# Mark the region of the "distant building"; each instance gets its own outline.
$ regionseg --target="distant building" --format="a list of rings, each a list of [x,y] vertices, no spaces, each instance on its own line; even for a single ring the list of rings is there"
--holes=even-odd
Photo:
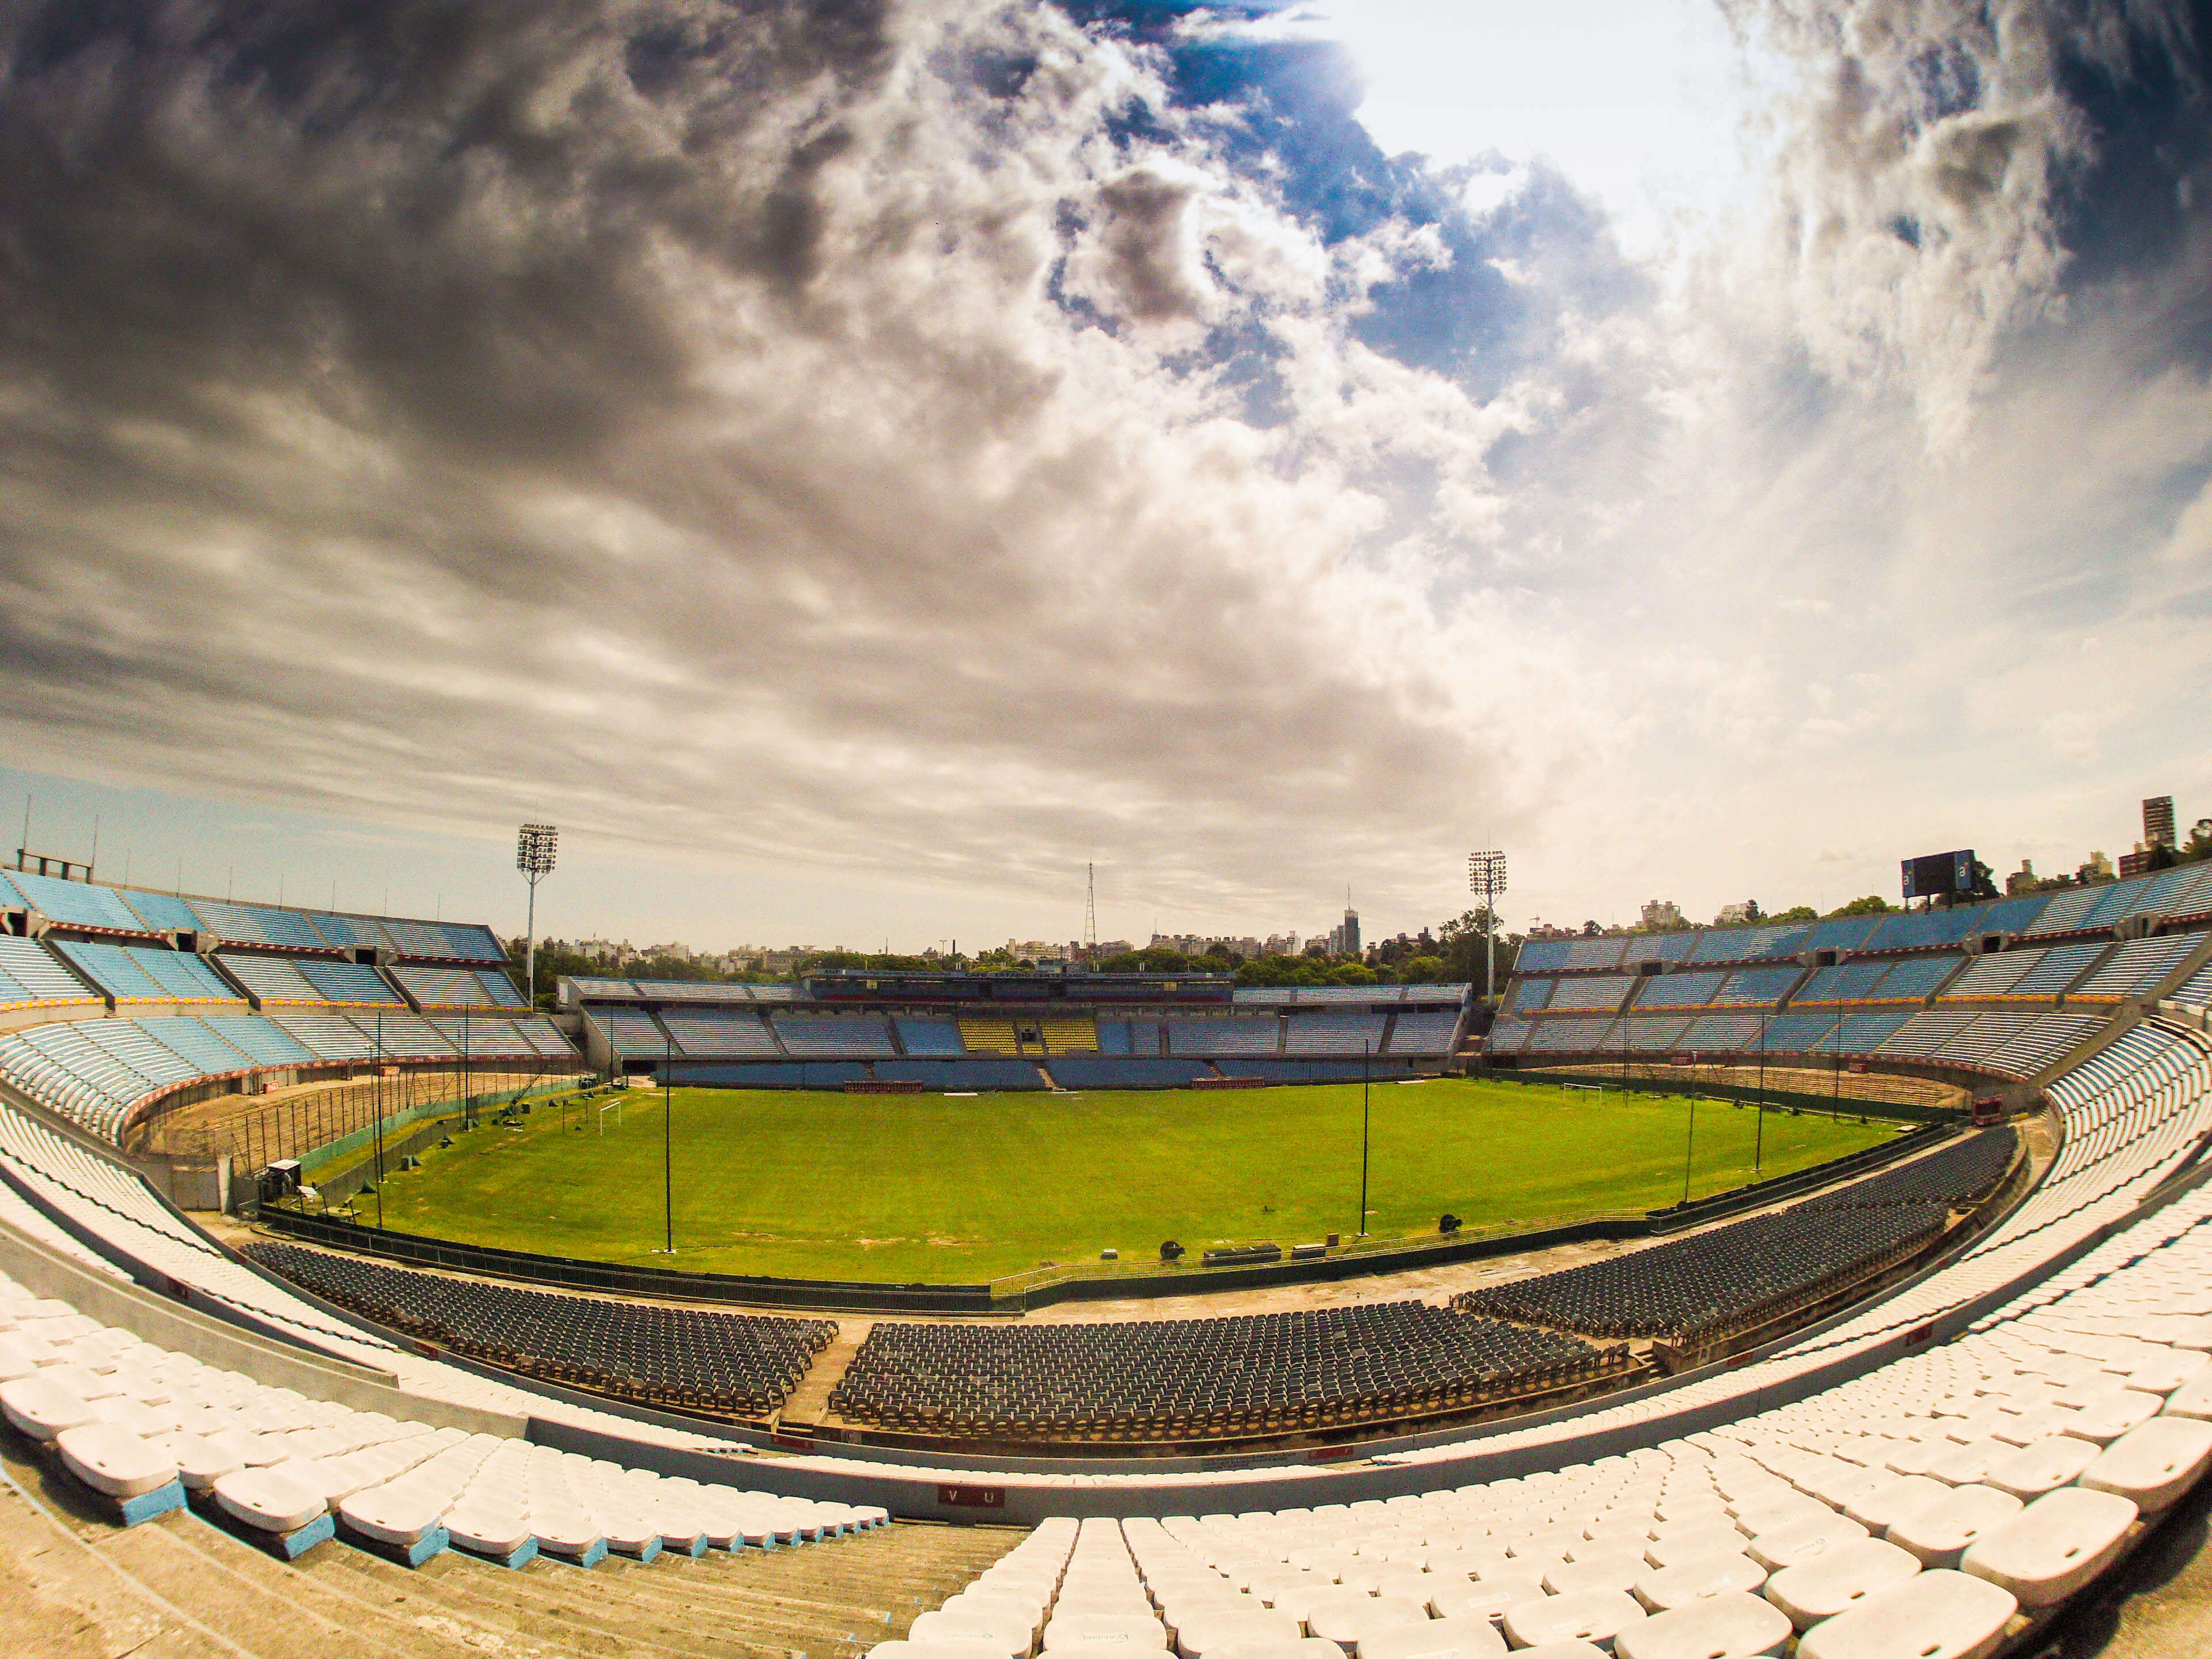
[[[2143,842],[2147,848],[2160,847],[2171,848],[2176,845],[2175,817],[2172,797],[2167,795],[2142,800]]]
[[[1347,906],[1341,924],[1330,929],[1328,935],[1329,953],[1334,956],[1359,956],[1362,951],[1359,916],[1355,910]]]
[[[1758,914],[1756,901],[1747,900],[1723,905],[1716,918],[1716,925],[1723,927],[1742,925],[1755,920]]]
[[[1262,943],[1263,954],[1291,957],[1298,955],[1304,944],[1299,935],[1294,932],[1283,934],[1271,934]]]
[[[2033,872],[2031,860],[2024,858],[2020,870],[2008,876],[2005,890],[2008,897],[2034,893],[2039,890],[2041,881]]]
[[[2077,873],[2083,882],[2111,880],[2114,875],[2114,866],[2106,854],[2100,850],[2093,850],[2088,859]]]
[[[1676,902],[1655,900],[1645,902],[1641,909],[1641,925],[1647,930],[1680,929],[1686,925]]]

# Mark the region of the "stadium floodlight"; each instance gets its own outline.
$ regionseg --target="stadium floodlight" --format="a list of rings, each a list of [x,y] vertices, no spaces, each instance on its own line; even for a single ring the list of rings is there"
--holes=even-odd
[[[517,867],[529,883],[529,899],[526,960],[526,996],[529,1007],[535,1009],[534,947],[535,940],[534,912],[535,889],[538,882],[553,872],[557,854],[558,828],[550,823],[524,823],[519,830],[517,848]]]
[[[1470,854],[1468,860],[1470,890],[1484,894],[1485,906],[1486,960],[1485,1000],[1488,1001],[1494,993],[1494,968],[1496,920],[1495,904],[1497,897],[1507,890],[1507,860],[1504,851],[1492,849]]]

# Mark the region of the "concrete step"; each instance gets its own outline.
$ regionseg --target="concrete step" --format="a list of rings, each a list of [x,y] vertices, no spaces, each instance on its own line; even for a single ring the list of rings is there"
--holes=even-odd
[[[448,1553],[413,1572],[337,1541],[319,1547],[295,1564],[282,1564],[188,1512],[125,1530],[112,1527],[3,1431],[0,1462],[20,1492],[0,1485],[0,1566],[18,1590],[0,1601],[0,1652],[47,1652],[70,1659],[193,1659],[244,1651],[254,1659],[479,1659],[483,1654],[572,1654],[580,1659],[720,1659],[804,1652],[814,1659],[840,1659],[904,1632],[919,1613],[939,1604],[1024,1535],[1019,1529],[901,1523],[878,1534],[789,1549],[641,1564],[614,1557],[588,1572],[545,1559],[514,1572]]]
[[[829,1418],[829,1397],[846,1372],[876,1322],[839,1316],[839,1334],[834,1341],[816,1357],[781,1412],[781,1421],[795,1424],[818,1424]]]

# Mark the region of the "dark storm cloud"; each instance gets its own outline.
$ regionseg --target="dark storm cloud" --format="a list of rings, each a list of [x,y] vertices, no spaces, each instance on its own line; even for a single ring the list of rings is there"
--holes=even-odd
[[[9,505],[0,511],[0,652],[26,743],[202,787],[296,796],[349,809],[494,817],[553,793],[607,833],[1013,881],[1105,842],[1165,851],[1163,879],[1206,890],[1263,890],[1365,840],[1354,803],[1401,792],[1446,752],[1478,756],[1343,629],[1344,608],[1387,596],[1330,574],[1365,511],[1274,479],[1262,452],[1212,421],[1212,393],[1097,353],[1036,304],[1073,202],[1092,212],[1113,288],[1139,320],[1189,316],[1203,298],[1188,212],[1225,181],[1121,166],[1094,177],[1083,152],[1143,74],[1053,17],[823,5],[49,8],[15,36],[0,102],[0,353]],[[1285,854],[1276,826],[1338,818],[1340,843]],[[1031,64],[1020,76],[940,75],[934,64]]]

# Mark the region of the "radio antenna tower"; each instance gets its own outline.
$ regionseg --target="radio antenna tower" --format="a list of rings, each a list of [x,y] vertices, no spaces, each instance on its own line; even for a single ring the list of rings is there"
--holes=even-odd
[[[1097,933],[1095,893],[1095,864],[1086,863],[1086,902],[1083,942],[1085,963],[1095,961],[1097,948]]]

